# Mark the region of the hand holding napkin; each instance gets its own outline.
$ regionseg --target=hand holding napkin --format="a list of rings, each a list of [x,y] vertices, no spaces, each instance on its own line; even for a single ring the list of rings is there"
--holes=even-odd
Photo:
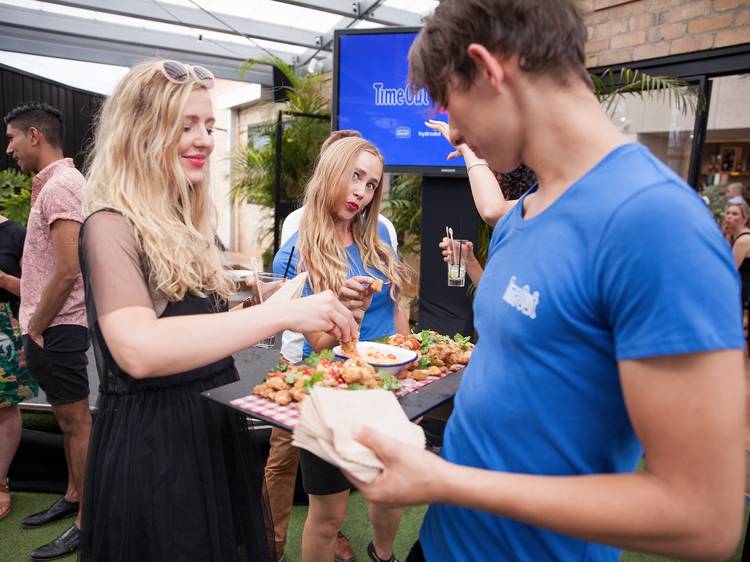
[[[300,417],[293,435],[293,445],[307,450],[324,460],[347,471],[360,480],[370,482],[381,472],[383,465],[373,452],[355,440],[352,435],[354,428],[360,425],[370,426],[403,443],[424,448],[426,443],[424,433],[421,427],[409,421],[393,393],[385,390],[369,390],[349,391],[317,386],[312,388],[310,396],[302,403]]]

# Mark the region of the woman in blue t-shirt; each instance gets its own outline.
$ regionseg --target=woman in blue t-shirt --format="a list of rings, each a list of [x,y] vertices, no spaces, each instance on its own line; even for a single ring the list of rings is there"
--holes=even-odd
[[[386,229],[379,225],[378,218],[382,196],[383,159],[378,149],[367,140],[354,137],[339,140],[322,153],[305,191],[304,211],[298,233],[291,237],[275,256],[274,271],[290,277],[303,270],[309,273],[305,294],[333,290],[360,323],[360,340],[372,340],[398,332],[408,334],[408,321],[397,305],[397,297],[406,280],[407,269],[398,259],[389,243]],[[336,537],[345,516],[350,485],[340,470],[302,449],[300,457],[305,491],[310,495],[310,504],[302,538],[302,561],[333,560]],[[394,560],[392,548],[400,519],[400,511],[371,506],[369,511],[374,530],[374,539],[368,546],[368,553],[373,561]],[[327,332],[305,333],[304,355],[334,346],[339,342]],[[373,291],[374,280],[382,280],[382,291]]]

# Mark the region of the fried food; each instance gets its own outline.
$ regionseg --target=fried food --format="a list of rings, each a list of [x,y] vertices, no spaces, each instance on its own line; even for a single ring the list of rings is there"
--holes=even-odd
[[[307,396],[311,387],[317,385],[344,390],[355,390],[381,388],[387,390],[399,390],[401,386],[397,379],[411,378],[419,381],[457,371],[465,367],[471,356],[474,346],[469,339],[458,334],[452,338],[433,331],[425,330],[406,336],[399,334],[387,337],[385,343],[418,352],[418,359],[405,367],[395,376],[377,373],[368,360],[384,363],[395,362],[395,358],[377,351],[373,351],[377,356],[362,357],[356,349],[357,341],[342,342],[342,352],[350,357],[344,362],[334,360],[333,353],[327,350],[309,357],[306,363],[298,365],[281,365],[267,374],[266,380],[254,387],[252,394],[272,400],[281,405],[302,402]]]
[[[354,339],[346,342],[341,341],[341,349],[344,354],[350,358],[359,357],[359,353],[357,347],[358,339]]]
[[[373,367],[362,358],[353,357],[344,362],[334,360],[332,352],[326,350],[319,355],[313,355],[302,365],[279,365],[275,370],[268,373],[265,381],[253,388],[252,394],[272,400],[281,405],[285,405],[295,402],[303,402],[312,386],[320,385],[343,390],[377,389],[396,390],[401,389],[401,384],[391,375],[377,373]]]
[[[373,280],[370,284],[370,288],[375,292],[381,292],[383,288],[383,280],[378,278],[373,278]]]
[[[406,367],[407,374],[399,373],[399,378],[412,378],[416,380],[423,380],[432,376],[439,376],[451,372],[456,372],[467,365],[474,347],[468,338],[457,334],[452,338],[430,330],[424,330],[418,333],[413,333],[408,336],[397,334],[387,338],[386,343],[407,349],[420,352],[418,359]]]

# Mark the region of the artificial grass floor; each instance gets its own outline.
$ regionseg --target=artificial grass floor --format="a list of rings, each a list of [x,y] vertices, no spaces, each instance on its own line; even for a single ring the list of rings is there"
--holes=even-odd
[[[43,510],[53,503],[60,496],[53,494],[13,492],[13,511],[0,523],[0,562],[26,562],[31,551],[57,537],[73,523],[72,517],[38,529],[22,529],[19,524],[25,516]],[[351,541],[357,558],[361,562],[369,561],[365,548],[373,536],[367,515],[367,504],[359,493],[354,492],[350,497],[347,516],[342,530]],[[419,530],[426,508],[417,507],[404,510],[394,549],[397,558],[403,562],[411,546],[418,537]],[[295,506],[289,528],[285,562],[300,562],[302,530],[307,510],[307,506]],[[53,416],[49,414],[23,412],[23,427],[52,432],[60,431]],[[620,562],[682,562],[678,560],[632,552],[623,552]],[[742,541],[735,554],[726,562],[741,562]],[[77,559],[74,555],[59,560],[71,562]],[[746,508],[745,519],[747,523],[748,512]]]
[[[55,538],[69,527],[74,522],[72,517],[39,529],[21,529],[20,521],[27,515],[44,509],[53,503],[59,496],[52,494],[13,492],[14,507],[12,511],[4,520],[0,521],[0,562],[23,562],[30,560],[28,556],[31,551]],[[348,511],[343,531],[352,543],[358,560],[363,561],[369,560],[366,551],[367,545],[371,539],[371,529],[367,516],[367,504],[360,494],[354,492],[350,499]],[[426,508],[417,507],[404,510],[394,549],[397,556],[402,562],[418,535],[419,528]],[[301,540],[302,529],[307,511],[307,506],[295,506],[290,524],[285,562],[300,562]],[[59,560],[75,562],[76,556],[70,556]]]
[[[51,494],[13,492],[14,505],[13,510],[4,520],[0,521],[0,560],[4,562],[25,562],[33,549],[55,538],[71,525],[73,521],[72,517],[39,529],[22,529],[19,524],[25,515],[47,508],[58,496]],[[366,547],[371,538],[371,529],[367,517],[367,504],[359,493],[353,493],[350,499],[348,511],[343,531],[351,541],[359,562],[367,561]],[[409,549],[418,536],[419,527],[425,512],[425,507],[417,507],[404,510],[401,523],[394,550],[399,560],[404,561]],[[285,562],[300,562],[301,534],[307,507],[303,506],[295,506],[290,524]],[[620,562],[680,562],[672,559],[638,553],[624,552]],[[742,546],[740,546],[730,562],[740,562]],[[77,560],[74,555],[59,560],[71,562]]]

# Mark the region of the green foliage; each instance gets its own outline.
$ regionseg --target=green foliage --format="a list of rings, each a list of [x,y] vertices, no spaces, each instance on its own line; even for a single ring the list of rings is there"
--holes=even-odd
[[[422,177],[415,175],[401,175],[393,177],[388,196],[383,202],[383,214],[389,218],[394,225],[395,229],[399,236],[399,247],[401,252],[405,254],[411,253],[418,254],[421,248],[422,188]]]
[[[709,200],[709,207],[714,217],[720,225],[723,222],[724,214],[728,198],[726,194],[727,186],[726,184],[713,185],[705,186],[701,194]]]
[[[27,222],[30,208],[32,177],[12,169],[0,170],[0,213],[7,218],[25,226]]]
[[[310,176],[321,145],[330,132],[330,123],[328,119],[318,119],[306,117],[289,116],[284,119],[282,134],[282,167],[281,180],[282,198],[288,201],[300,201],[306,184]],[[275,204],[275,160],[276,156],[275,133],[275,122],[261,127],[234,156],[235,181],[231,194],[233,199],[272,208]],[[312,74],[301,77],[296,76],[292,68],[281,59],[270,58],[258,61],[250,61],[241,67],[241,71],[246,72],[257,64],[271,64],[286,75],[291,85],[287,90],[287,111],[326,116],[330,109],[328,100],[322,94],[323,74]],[[256,149],[256,140],[262,136],[271,140]]]
[[[699,109],[704,109],[705,103],[704,97],[682,79],[671,76],[652,76],[630,68],[623,67],[618,74],[609,68],[599,75],[594,74],[590,75],[595,87],[595,94],[604,107],[608,115],[613,109],[615,103],[619,97],[628,94],[643,97],[649,97],[659,102],[665,101],[671,105],[675,104],[684,116]]]

